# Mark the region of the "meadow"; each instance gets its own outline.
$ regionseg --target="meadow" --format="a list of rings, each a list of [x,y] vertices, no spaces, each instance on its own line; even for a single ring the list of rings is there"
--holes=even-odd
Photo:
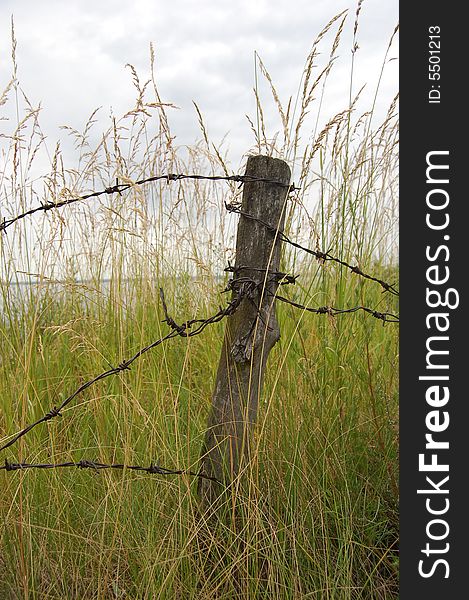
[[[250,464],[229,496],[223,519],[215,520],[200,508],[196,478],[188,475],[160,475],[121,470],[68,469],[0,471],[0,599],[270,598],[344,600],[398,598],[398,323],[383,323],[363,311],[335,316],[317,315],[277,302],[281,337],[269,357]],[[171,131],[171,105],[162,101],[154,73],[154,53],[147,83],[131,68],[136,103],[122,118],[111,117],[109,128],[97,135],[95,113],[82,130],[65,129],[75,148],[76,165],[66,165],[59,143],[49,157],[49,172],[38,181],[35,170],[44,155],[45,140],[40,123],[41,111],[33,106],[14,77],[1,96],[0,107],[20,106],[19,116],[4,144],[0,180],[2,220],[45,202],[58,202],[121,182],[133,184],[123,194],[105,195],[22,219],[0,234],[0,446],[14,433],[45,414],[85,382],[169,332],[158,290],[161,286],[175,321],[210,316],[228,302],[226,265],[233,260],[237,217],[225,211],[225,204],[238,200],[242,191],[235,182],[183,181],[133,185],[137,179],[167,173],[233,174],[228,151],[210,141],[201,110],[194,106],[202,135],[193,146],[178,147]],[[308,115],[326,112],[327,85],[347,16],[333,18],[319,34],[307,58],[297,98],[282,105],[271,76],[259,58],[257,63],[265,98],[256,84],[257,119],[251,121],[252,145],[246,154],[267,154],[285,159],[293,168],[297,190],[287,198],[286,229],[290,238],[315,250],[327,251],[385,281],[397,282],[397,97],[382,120],[375,122],[380,85],[366,110],[358,111],[359,93],[354,95],[351,75],[343,111],[312,122]],[[127,370],[93,384],[64,409],[61,416],[35,428],[0,455],[0,461],[43,463],[87,460],[197,471],[224,330],[224,320],[192,338],[174,338],[146,353]],[[285,244],[282,259],[283,271],[300,276],[282,294],[305,306],[365,307],[398,315],[398,298],[333,262],[321,262]],[[276,107],[279,129],[273,136],[265,107],[269,101]],[[383,47],[384,69],[392,40]]]

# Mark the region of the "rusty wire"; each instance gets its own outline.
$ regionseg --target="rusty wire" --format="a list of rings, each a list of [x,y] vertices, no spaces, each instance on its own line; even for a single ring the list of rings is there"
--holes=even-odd
[[[136,471],[145,472],[150,474],[167,475],[186,475],[222,483],[216,478],[205,474],[201,472],[196,472],[188,470],[174,470],[165,468],[153,463],[146,467],[138,465],[114,464],[108,464],[95,461],[85,460],[81,460],[77,462],[51,463],[13,463],[5,459],[4,465],[0,466],[0,470],[4,470],[7,472],[30,469],[45,469],[66,468],[73,467],[81,469],[91,469],[95,470],[112,469]]]
[[[90,193],[67,199],[56,202],[51,201],[43,203],[20,214],[9,219],[5,219],[0,224],[0,233],[16,222],[38,212],[46,212],[53,209],[57,209],[69,205],[85,200],[98,197],[105,194],[110,195],[117,194],[121,195],[123,191],[130,189],[131,187],[161,180],[168,182],[177,181],[188,179],[195,180],[224,181],[235,182],[241,185],[248,182],[268,183],[284,187],[288,187],[291,192],[297,189],[294,184],[287,184],[271,179],[245,175],[217,176],[209,176],[197,174],[180,174],[168,173],[154,176],[138,180],[132,183],[120,183],[116,178],[116,184],[99,191],[94,191]]]
[[[329,306],[325,306],[316,308],[306,306],[295,302],[279,295],[275,295],[276,299],[282,302],[290,305],[296,308],[309,312],[317,314],[326,314],[330,316],[335,316],[340,314],[353,313],[359,311],[363,311],[378,319],[383,320],[383,325],[387,322],[399,323],[399,316],[386,312],[380,312],[364,306],[357,306],[346,309],[337,308]]]
[[[303,246],[292,240],[283,232],[274,227],[265,221],[257,217],[242,210],[239,204],[233,203],[225,203],[225,208],[230,212],[238,214],[246,218],[260,223],[268,229],[276,234],[280,240],[312,255],[322,262],[332,261],[346,267],[352,272],[366,279],[379,283],[385,292],[387,291],[396,296],[399,296],[399,292],[395,289],[395,284],[390,284],[380,279],[365,273],[356,265],[352,265],[338,258],[331,255],[330,251],[322,252],[313,250],[307,247]]]

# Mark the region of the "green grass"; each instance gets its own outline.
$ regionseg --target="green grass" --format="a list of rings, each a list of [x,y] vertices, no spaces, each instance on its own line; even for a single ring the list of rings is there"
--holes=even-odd
[[[396,326],[384,326],[366,315],[344,315],[332,320],[279,307],[282,340],[273,350],[268,371],[255,439],[256,455],[235,501],[239,514],[214,533],[198,514],[195,482],[186,477],[164,477],[121,472],[98,472],[72,470],[1,473],[1,496],[3,559],[1,566],[2,598],[28,589],[32,597],[113,597],[113,589],[122,589],[128,597],[211,597],[250,597],[385,598],[395,593],[397,545],[397,435],[396,431],[397,387]],[[87,459],[148,465],[152,460],[169,468],[196,468],[224,326],[214,325],[197,338],[172,340],[139,360],[134,369],[91,387],[57,419],[30,432],[4,456],[43,462]],[[79,312],[65,328],[57,325],[73,315],[70,305],[57,298],[43,298],[34,323],[25,322],[18,328],[29,333],[25,340],[3,327],[2,338],[12,341],[3,358],[0,393],[3,400],[2,429],[10,431],[37,418],[82,382],[106,368],[102,360],[115,347],[129,348],[125,356],[161,335],[161,310],[153,295],[140,297],[132,314],[121,315],[118,331],[113,316],[105,313],[99,322]],[[369,302],[377,301],[381,291],[369,291]],[[190,304],[178,308],[190,315]]]
[[[254,457],[227,499],[223,519],[215,520],[201,510],[193,477],[140,474],[129,471],[54,470],[0,471],[0,598],[61,599],[65,598],[298,599],[354,600],[398,598],[398,328],[361,312],[336,316],[313,315],[278,302],[281,339],[271,353],[252,444]],[[219,274],[233,253],[235,220],[224,212],[223,203],[238,198],[238,189],[224,184],[180,182],[131,189],[123,195],[75,205],[22,221],[0,236],[1,260],[0,315],[0,443],[62,401],[80,385],[168,332],[157,291],[162,285],[171,315],[178,321],[214,314],[227,300]],[[374,125],[373,108],[357,117],[352,93],[348,109],[325,120],[309,145],[301,141],[314,91],[322,97],[328,74],[316,66],[319,46],[331,37],[325,65],[332,64],[342,30],[341,17],[326,25],[306,64],[296,114],[283,108],[263,63],[260,69],[277,107],[282,133],[275,144],[268,132],[259,91],[259,127],[254,126],[256,151],[288,158],[295,169],[295,182],[302,187],[287,205],[288,236],[314,249],[325,250],[386,281],[396,282],[396,123],[394,102],[382,124]],[[208,326],[199,337],[173,339],[145,354],[128,370],[94,384],[74,400],[59,417],[35,428],[0,456],[14,462],[63,462],[83,459],[148,466],[152,461],[171,469],[197,469],[224,330],[224,322]],[[60,149],[53,155],[43,199],[70,197],[120,181],[167,172],[225,173],[233,170],[223,152],[209,142],[199,110],[203,141],[189,149],[176,148],[170,134],[168,108],[147,106],[146,94],[154,93],[153,102],[161,102],[156,86],[143,87],[133,73],[141,105],[118,121],[93,145],[91,118],[83,135],[73,131],[79,157],[75,168],[62,169]],[[398,314],[397,299],[349,270],[284,247],[283,268],[300,276],[297,285],[282,289],[282,294],[308,306],[365,307]],[[38,115],[26,101],[27,117],[11,140],[1,184],[5,215],[13,215],[39,203],[31,190],[31,165],[44,149],[43,141],[34,152],[32,141],[40,130]],[[26,302],[13,298],[25,272],[35,274],[36,286],[24,287]],[[14,82],[5,95],[19,103],[22,89]]]

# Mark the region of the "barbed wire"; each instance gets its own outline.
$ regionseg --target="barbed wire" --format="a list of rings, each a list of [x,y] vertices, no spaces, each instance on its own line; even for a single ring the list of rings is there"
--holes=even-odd
[[[141,349],[130,358],[123,361],[117,366],[106,370],[90,380],[82,384],[59,405],[55,406],[40,418],[27,426],[18,432],[6,443],[0,447],[0,452],[11,446],[15,443],[22,437],[39,425],[61,415],[61,411],[77,396],[91,386],[101,380],[125,370],[130,370],[130,366],[141,356],[169,339],[179,336],[184,337],[192,337],[201,333],[207,325],[218,322],[236,311],[245,295],[249,292],[252,286],[245,284],[236,289],[236,294],[225,308],[220,308],[216,314],[206,319],[194,319],[186,321],[182,324],[178,324],[168,315],[167,308],[164,298],[163,290],[160,287],[160,296],[162,300],[165,317],[164,321],[170,326],[171,330],[169,333]],[[195,329],[190,331],[194,325],[198,325]]]
[[[116,193],[120,195],[125,191],[135,186],[157,181],[164,180],[168,183],[188,179],[194,180],[225,181],[233,182],[243,184],[249,182],[269,183],[283,187],[288,187],[290,191],[299,190],[294,184],[285,184],[278,181],[265,178],[246,175],[216,176],[209,176],[197,174],[177,174],[169,173],[141,179],[131,183],[120,183],[116,178],[116,184],[99,191],[94,191],[90,193],[63,200],[56,202],[45,202],[18,215],[9,219],[4,218],[3,222],[0,223],[0,232],[5,231],[11,225],[20,220],[39,212],[46,212],[53,209],[57,209],[85,200],[98,197],[106,194],[111,195]]]
[[[38,206],[9,219],[5,219],[0,224],[0,233],[16,222],[40,211],[45,212],[53,209],[57,209],[81,201],[107,194],[120,194],[134,186],[166,179],[167,183],[186,179],[217,181],[229,181],[243,184],[249,182],[267,183],[289,188],[289,192],[301,189],[292,184],[286,184],[272,179],[245,175],[211,176],[196,174],[179,174],[169,173],[141,179],[131,183],[120,183],[116,178],[116,185],[104,189],[57,202],[50,202],[42,203]],[[321,261],[332,261],[348,268],[351,272],[380,284],[384,290],[398,296],[399,292],[395,289],[395,284],[390,284],[381,279],[372,276],[364,272],[356,265],[352,265],[330,254],[330,251],[323,252],[315,251],[292,240],[285,234],[261,219],[242,210],[239,204],[225,202],[226,209],[230,212],[239,214],[251,220],[257,221],[270,230],[276,232],[281,240],[293,246],[314,256]]]
[[[359,311],[363,311],[378,319],[382,320],[384,325],[385,322],[399,322],[399,316],[388,312],[380,312],[364,306],[357,306],[345,309],[328,306],[314,308],[305,306],[277,294],[269,294],[284,303],[289,304],[293,307],[317,314],[327,314],[331,316],[348,313],[353,313]],[[270,281],[274,281],[280,285],[295,284],[299,276],[281,272],[274,272],[268,271],[273,274]],[[261,272],[265,272],[269,269],[255,268],[243,265],[241,266],[233,266],[229,264],[224,270],[226,272],[232,272],[236,274],[243,270],[247,270]]]
[[[309,312],[317,314],[326,314],[333,317],[340,314],[351,313],[359,311],[363,311],[378,319],[383,320],[383,325],[387,322],[399,323],[399,316],[386,312],[380,312],[364,306],[357,306],[346,309],[342,309],[329,306],[325,306],[316,308],[309,307],[295,302],[279,295],[275,295],[276,299],[282,302],[290,305],[296,308]]]
[[[241,215],[248,219],[258,222],[265,226],[268,230],[275,232],[280,240],[312,255],[321,261],[332,261],[348,268],[351,272],[369,280],[379,283],[384,290],[389,292],[395,296],[399,296],[399,291],[395,289],[395,284],[390,284],[378,278],[372,276],[364,272],[356,265],[352,265],[330,254],[330,251],[322,252],[313,250],[307,247],[303,246],[292,240],[283,232],[274,227],[265,221],[253,215],[242,210],[239,204],[235,203],[225,203],[225,208],[230,212]]]
[[[162,467],[152,462],[148,467],[138,465],[114,464],[108,464],[95,461],[83,460],[76,462],[52,463],[13,463],[5,459],[4,465],[0,466],[0,470],[4,470],[7,472],[30,469],[57,469],[74,467],[80,469],[88,469],[99,470],[108,469],[125,470],[145,472],[150,474],[167,475],[186,475],[221,483],[217,478],[207,475],[202,472],[196,472],[188,470],[175,470]]]
[[[130,358],[123,361],[115,367],[110,368],[79,386],[75,391],[64,399],[60,405],[54,406],[41,417],[14,434],[12,438],[0,447],[0,451],[7,449],[40,424],[62,416],[61,411],[68,405],[80,394],[99,381],[125,370],[130,370],[131,365],[144,354],[168,340],[178,336],[183,337],[192,337],[199,334],[210,324],[216,323],[229,316],[234,314],[245,297],[253,303],[255,293],[262,285],[268,289],[269,284],[275,283],[279,285],[294,284],[298,276],[288,274],[267,269],[253,268],[243,265],[237,266],[228,265],[225,271],[237,274],[242,270],[247,269],[253,271],[269,273],[269,279],[257,281],[250,277],[241,277],[230,279],[223,292],[232,291],[234,295],[225,308],[220,308],[217,313],[205,319],[197,318],[178,323],[169,315],[163,289],[160,287],[160,297],[165,317],[163,321],[170,327],[171,331],[161,338],[142,348]],[[316,309],[302,305],[279,295],[269,294],[275,298],[296,308],[318,314],[328,314],[332,316],[347,313],[351,313],[361,310],[385,322],[399,322],[399,317],[390,313],[382,313],[363,306],[359,306],[348,309],[341,309],[327,306]]]

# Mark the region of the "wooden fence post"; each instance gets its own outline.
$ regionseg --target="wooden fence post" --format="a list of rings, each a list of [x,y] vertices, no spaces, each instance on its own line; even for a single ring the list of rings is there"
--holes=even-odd
[[[257,416],[258,404],[268,354],[281,335],[276,317],[274,296],[279,284],[271,276],[279,271],[281,242],[276,232],[257,221],[241,215],[237,229],[236,259],[233,277],[233,298],[246,277],[259,283],[251,298],[245,297],[236,312],[227,318],[225,335],[214,388],[211,411],[201,458],[201,470],[206,474],[226,484],[236,478],[245,459],[249,460],[249,431]],[[291,174],[289,166],[282,160],[261,155],[248,158],[245,175],[270,181],[244,181],[241,211],[249,214],[280,231],[284,230],[285,201]],[[212,504],[220,495],[224,487],[206,479],[199,479],[199,493],[203,502]]]

